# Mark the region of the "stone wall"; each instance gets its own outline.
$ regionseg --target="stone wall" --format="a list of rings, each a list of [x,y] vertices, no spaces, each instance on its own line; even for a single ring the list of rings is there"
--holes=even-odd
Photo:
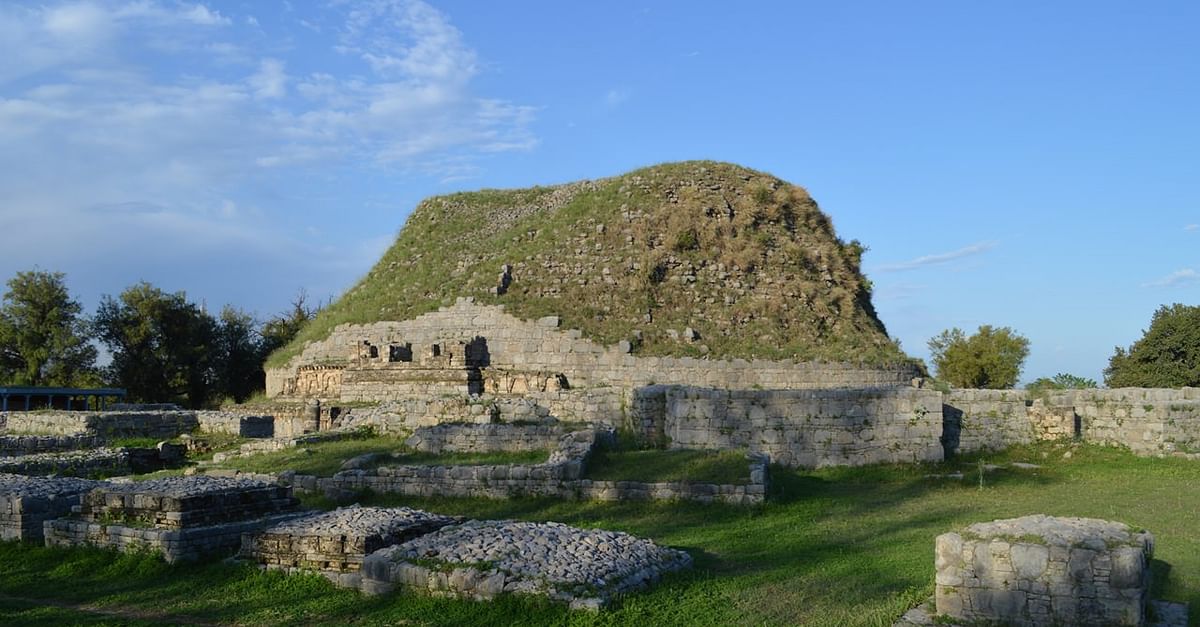
[[[773,463],[801,467],[937,461],[944,455],[938,440],[942,430],[939,392],[909,388],[886,388],[855,390],[728,390],[682,386],[651,386],[635,391],[629,418],[631,427],[646,439],[664,441],[672,448],[707,449],[744,449],[769,455]]]
[[[71,514],[72,507],[80,505],[82,494],[105,484],[87,479],[33,477],[11,474],[0,474],[0,540],[15,540],[41,542],[43,538],[43,522]]]
[[[1038,440],[1077,437],[1085,442],[1124,447],[1139,455],[1200,455],[1200,388],[1164,389],[1120,388],[1116,389],[1065,390],[1039,394],[1021,390],[954,390],[944,397],[943,416],[945,424],[943,438],[948,452],[964,453],[982,450],[994,450]]]
[[[41,435],[14,435],[0,436],[0,458],[32,454],[67,451],[100,447],[105,440],[95,435],[83,434],[81,435],[51,436]]]
[[[444,424],[436,426],[417,428],[404,444],[418,451],[439,454],[449,452],[462,453],[509,452],[538,451],[543,450],[548,452],[557,445],[563,434],[563,427],[554,424],[540,425],[519,425],[497,424],[471,425]]]
[[[881,369],[842,364],[755,360],[715,360],[688,358],[634,356],[628,352],[628,343],[607,347],[585,339],[578,330],[559,330],[557,316],[528,322],[505,313],[502,306],[481,306],[463,297],[454,305],[407,321],[374,323],[365,325],[338,325],[326,339],[308,344],[301,353],[284,367],[267,370],[267,395],[273,397],[287,393],[301,397],[307,391],[297,386],[312,375],[302,375],[301,368],[320,366],[326,368],[349,365],[353,349],[365,340],[376,346],[409,345],[416,347],[452,340],[469,342],[482,335],[486,341],[487,368],[514,373],[551,373],[564,375],[570,388],[609,386],[628,390],[656,383],[738,388],[802,389],[868,387],[906,385],[919,373],[910,365]],[[313,395],[329,398],[343,396],[342,386],[327,379],[338,375],[325,373],[322,382],[313,389]],[[499,373],[494,376],[496,392],[508,384]]]
[[[67,435],[92,434],[111,439],[145,437],[167,439],[196,430],[199,426],[196,412],[186,411],[78,412],[55,411],[38,412],[7,412],[7,430],[13,433],[22,433],[52,435]]]

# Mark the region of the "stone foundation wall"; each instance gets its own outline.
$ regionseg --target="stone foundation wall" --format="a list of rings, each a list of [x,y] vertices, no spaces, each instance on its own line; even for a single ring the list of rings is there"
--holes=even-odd
[[[105,441],[96,435],[82,434],[84,435],[53,436],[31,435],[20,435],[0,436],[0,458],[41,453],[59,452],[100,447]]]
[[[426,345],[449,340],[471,341],[480,336],[485,337],[490,368],[520,373],[535,372],[562,373],[572,388],[610,386],[628,390],[656,383],[735,388],[799,389],[904,386],[920,373],[911,365],[880,369],[844,364],[810,363],[758,360],[717,360],[663,357],[642,357],[629,354],[625,345],[606,347],[586,339],[576,330],[559,330],[556,316],[528,322],[507,314],[501,306],[481,306],[468,299],[459,299],[455,305],[407,321],[374,323],[367,325],[338,325],[326,339],[308,344],[287,366],[267,370],[267,396],[276,397],[288,390],[299,396],[305,392],[297,386],[310,375],[301,373],[303,367],[349,363],[350,350],[365,339],[377,347],[392,344]],[[333,384],[325,382],[317,396],[333,393]]]
[[[126,552],[148,550],[160,553],[168,563],[196,560],[231,554],[239,548],[244,534],[257,532],[266,526],[288,520],[300,514],[288,513],[273,516],[184,529],[149,528],[92,522],[67,518],[44,521],[45,545],[50,546],[93,546]]]
[[[993,390],[955,389],[943,397],[942,415],[943,423],[942,440],[948,452],[966,453],[984,450],[1000,450],[1009,446],[1032,443],[1035,439],[1035,430],[1027,409],[1028,392],[1020,390]]]
[[[146,437],[167,439],[196,430],[199,426],[196,412],[186,411],[104,412],[69,412],[63,411],[39,412],[7,412],[7,430],[14,433],[53,435],[70,435],[91,434],[111,439]]]
[[[87,479],[31,477],[9,474],[0,474],[0,540],[11,540],[43,542],[43,523],[47,520],[69,515],[74,507],[81,502],[82,494],[102,485],[104,483]]]
[[[646,439],[665,442],[672,448],[728,450],[744,449],[769,455],[773,462],[796,467],[814,467],[931,461],[941,461],[943,452],[938,440],[942,430],[939,392],[909,388],[886,388],[867,390],[732,390],[679,386],[653,386],[637,390],[631,403],[630,426]]]
[[[557,445],[563,434],[562,426],[555,425],[515,425],[501,424],[467,425],[444,424],[436,426],[417,428],[404,444],[418,451],[439,454],[446,452],[465,453],[549,451]]]

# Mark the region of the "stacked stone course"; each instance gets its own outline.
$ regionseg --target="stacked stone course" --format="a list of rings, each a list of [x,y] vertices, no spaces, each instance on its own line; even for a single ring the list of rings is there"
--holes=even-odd
[[[198,476],[111,485],[88,492],[73,510],[74,517],[46,521],[44,530],[47,546],[95,545],[123,550],[146,548],[160,552],[168,562],[198,559],[223,551],[231,551],[240,545],[242,534],[297,515],[295,511],[298,502],[287,487],[253,480]]]
[[[1149,562],[1153,548],[1153,536],[1120,523],[1084,518],[1059,518],[1038,515],[971,525],[961,532],[942,534],[936,541],[936,613],[965,621],[993,621],[1008,625],[1031,627],[1050,624],[1139,626],[1145,624],[1150,576]]]
[[[167,439],[196,430],[200,425],[196,412],[182,411],[72,412],[55,411],[51,412],[7,412],[7,430],[13,433],[56,435],[93,435],[106,439],[143,437]]]
[[[486,424],[480,425],[442,424],[437,426],[418,428],[405,442],[406,446],[418,451],[439,454],[446,452],[465,453],[498,452],[550,451],[557,445],[563,434],[563,428],[558,424],[531,425]]]
[[[79,505],[82,495],[105,483],[86,479],[33,477],[11,474],[0,474],[0,540],[15,540],[39,542],[43,541],[43,525],[45,521],[69,515],[74,507]]]
[[[443,516],[409,508],[355,507],[325,512],[316,512],[271,525],[258,532],[243,534],[239,556],[269,568],[289,571],[309,570],[322,572],[341,585],[355,588],[364,558],[374,551],[409,540],[463,520],[457,517]]]

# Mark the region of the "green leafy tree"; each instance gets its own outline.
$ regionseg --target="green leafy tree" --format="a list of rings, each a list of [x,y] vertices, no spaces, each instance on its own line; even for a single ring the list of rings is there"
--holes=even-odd
[[[241,403],[265,385],[265,375],[263,369],[264,354],[261,337],[257,330],[255,321],[251,315],[227,305],[222,311],[218,321],[214,360],[219,393]]]
[[[1042,377],[1027,385],[1025,389],[1034,390],[1053,390],[1076,389],[1090,389],[1099,387],[1095,380],[1066,373],[1059,373],[1050,378]]]
[[[35,271],[19,272],[9,283],[0,308],[0,377],[8,384],[39,386],[63,386],[92,385],[98,382],[95,365],[98,350],[91,344],[88,321],[81,316],[82,308],[70,295],[65,284],[65,274]]]
[[[1002,389],[1011,388],[1016,384],[1029,349],[1029,340],[1007,327],[995,328],[989,325],[981,325],[975,335],[967,337],[963,331],[957,328],[944,331],[927,342],[936,370],[936,377],[955,387]]]
[[[1188,386],[1200,386],[1200,306],[1188,306],[1177,303],[1169,306],[1162,306],[1154,313],[1149,329],[1127,349],[1116,347],[1104,374],[1106,384],[1110,387],[1161,387],[1172,388]]]
[[[143,281],[125,290],[118,299],[105,296],[93,321],[99,337],[112,354],[112,361],[107,370],[108,379],[125,388],[135,400],[154,402],[182,402],[193,407],[203,406],[214,390],[213,352],[218,326],[215,320],[200,308],[186,300],[184,293],[168,294]]]

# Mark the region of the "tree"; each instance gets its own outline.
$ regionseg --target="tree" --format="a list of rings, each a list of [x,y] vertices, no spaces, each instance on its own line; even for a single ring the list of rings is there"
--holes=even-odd
[[[1077,389],[1090,389],[1099,387],[1097,383],[1094,379],[1082,377],[1067,373],[1059,373],[1050,378],[1043,377],[1036,380],[1026,386],[1027,390],[1054,390]]]
[[[251,315],[227,305],[222,311],[217,326],[214,360],[219,394],[233,398],[235,402],[241,403],[252,395],[255,391],[263,388],[265,383],[263,343]]]
[[[1162,306],[1154,313],[1149,329],[1127,349],[1117,347],[1104,373],[1106,385],[1110,387],[1169,387],[1200,386],[1200,306],[1186,306],[1178,303],[1170,306]]]
[[[307,294],[302,288],[293,301],[291,310],[267,321],[263,326],[261,334],[262,338],[262,354],[264,358],[292,341],[306,324],[314,318],[319,308],[314,309],[307,306]]]
[[[192,407],[201,407],[212,393],[214,380],[212,348],[215,343],[217,325],[211,316],[186,300],[185,293],[168,294],[143,281],[125,290],[117,300],[105,295],[93,321],[99,337],[112,354],[112,361],[107,370],[109,379],[126,389],[132,398],[152,402],[183,402]]]
[[[936,370],[938,378],[955,387],[1001,389],[1013,387],[1017,382],[1025,359],[1029,351],[1029,340],[1007,327],[995,328],[989,325],[981,325],[975,335],[968,337],[958,328],[947,330],[929,340],[928,344]]]
[[[65,386],[88,385],[96,383],[96,349],[90,342],[90,331],[87,319],[80,316],[83,307],[71,298],[65,284],[65,275],[60,272],[51,273],[34,270],[20,273],[8,281],[0,313],[0,376],[6,383],[35,386]]]

